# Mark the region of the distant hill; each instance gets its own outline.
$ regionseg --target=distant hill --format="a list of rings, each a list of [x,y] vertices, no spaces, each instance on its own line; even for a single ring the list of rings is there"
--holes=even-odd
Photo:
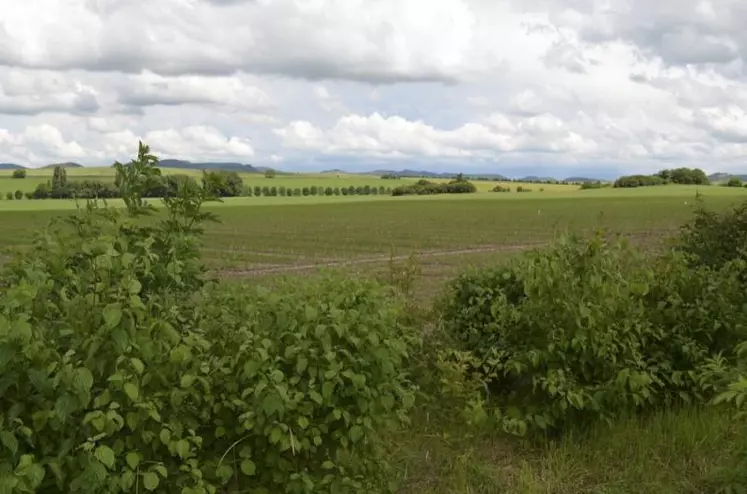
[[[360,173],[363,175],[391,175],[410,178],[452,178],[458,174],[456,173],[438,173],[422,170],[412,170],[406,169],[401,171],[389,170],[377,170]]]
[[[605,180],[598,179],[594,178],[584,177],[569,177],[563,180],[569,182],[605,182]]]
[[[540,182],[557,181],[557,179],[550,177],[528,176],[521,178],[515,180],[522,182]]]
[[[47,165],[41,167],[41,169],[51,169],[56,167],[59,166],[63,168],[81,168],[84,166],[82,165],[77,163],[71,162],[66,162],[62,163],[55,163]]]
[[[730,179],[735,177],[743,181],[747,181],[747,174],[732,174],[720,172],[721,173],[715,173],[708,176],[709,181],[713,183],[722,183],[726,182]]]
[[[198,162],[194,163],[186,160],[170,159],[164,159],[159,161],[159,167],[164,168],[169,168],[192,169],[198,170],[209,169],[216,169],[241,172],[259,173],[261,170],[249,164],[245,164],[234,162]]]
[[[26,168],[22,166],[17,164],[11,163],[0,163],[0,170],[9,170],[24,169]]]
[[[348,173],[344,171],[339,169],[334,169],[330,170],[325,170],[319,173],[324,174],[344,174]]]

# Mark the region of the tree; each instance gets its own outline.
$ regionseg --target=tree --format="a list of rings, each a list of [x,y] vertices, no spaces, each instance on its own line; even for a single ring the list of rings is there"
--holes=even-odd
[[[213,194],[219,197],[238,197],[242,195],[243,187],[243,181],[237,172],[231,171],[220,170],[216,171],[207,171],[203,172],[203,186]]]
[[[265,178],[271,179],[276,177],[276,171],[273,169],[267,169],[265,172]]]
[[[16,190],[15,195],[14,195],[16,200],[19,200],[23,198],[24,196],[23,192],[19,190]]]
[[[743,182],[737,177],[733,177],[728,180],[728,181],[726,185],[728,187],[741,187],[743,186]]]
[[[52,189],[64,189],[67,185],[67,176],[66,169],[61,166],[55,166],[53,173],[52,185]]]
[[[24,169],[15,169],[12,174],[12,178],[17,179],[22,179],[26,178],[28,172]]]
[[[8,191],[6,194],[6,199],[11,200],[15,199],[14,198],[14,196],[12,192]]]

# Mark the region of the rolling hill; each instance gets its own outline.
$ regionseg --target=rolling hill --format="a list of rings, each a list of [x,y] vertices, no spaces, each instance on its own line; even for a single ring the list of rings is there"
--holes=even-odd
[[[83,168],[83,165],[77,163],[71,162],[65,162],[63,163],[56,163],[50,164],[40,167],[40,169],[51,169],[56,167],[59,166],[63,168]]]
[[[195,169],[193,170],[214,169],[242,172],[255,173],[262,171],[249,164],[245,164],[234,162],[191,162],[186,160],[170,159],[164,159],[159,161],[159,167],[166,168]]]
[[[24,169],[26,168],[22,166],[17,164],[11,163],[0,163],[0,170],[9,170]]]

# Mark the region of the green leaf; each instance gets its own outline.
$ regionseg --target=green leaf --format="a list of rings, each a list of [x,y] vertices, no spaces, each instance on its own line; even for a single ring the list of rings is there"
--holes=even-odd
[[[192,386],[195,380],[195,376],[191,375],[183,375],[180,382],[180,387],[183,388],[188,388]]]
[[[144,371],[145,367],[144,364],[140,359],[136,358],[131,358],[131,362],[135,371],[138,375],[142,375]]]
[[[216,468],[216,476],[220,479],[223,484],[226,484],[233,474],[233,468],[227,464],[223,464]]]
[[[282,431],[278,428],[273,428],[270,435],[270,442],[273,444],[277,444],[280,440],[282,436]]]
[[[14,434],[8,431],[4,430],[0,432],[0,443],[7,448],[10,452],[10,456],[15,456],[18,451],[18,442]]]
[[[349,436],[350,440],[354,443],[356,443],[363,437],[364,433],[363,429],[359,426],[356,425],[351,428],[349,432]]]
[[[107,329],[112,329],[119,325],[121,321],[122,317],[122,313],[121,304],[117,303],[107,304],[103,311],[103,314],[105,325]]]
[[[126,456],[126,461],[128,465],[132,470],[136,470],[136,469],[140,463],[140,456],[138,453],[134,452],[129,452]]]
[[[305,430],[308,427],[309,423],[308,419],[305,417],[302,416],[298,418],[297,422],[300,428]]]
[[[308,366],[308,360],[304,357],[299,357],[296,364],[296,370],[299,375],[303,374],[307,368]]]
[[[166,469],[163,465],[159,464],[153,467],[154,470],[163,478],[167,478],[168,474],[168,473]]]
[[[256,472],[256,466],[253,461],[249,460],[250,459],[246,459],[242,461],[240,466],[241,470],[245,475],[249,476],[253,476]]]
[[[329,470],[333,469],[335,465],[334,464],[333,462],[328,460],[322,463],[322,469]]]
[[[321,395],[316,391],[312,389],[309,393],[310,398],[319,405],[321,405],[324,401]]]
[[[170,443],[171,439],[171,431],[168,429],[162,429],[159,434],[159,437],[162,443],[162,444],[167,445]]]
[[[130,281],[128,288],[128,293],[132,295],[138,294],[141,290],[142,286],[140,282],[138,280],[134,279]]]
[[[107,446],[103,445],[97,447],[94,454],[97,459],[108,468],[111,469],[114,467],[115,460],[115,456],[113,450]]]
[[[152,472],[148,472],[143,475],[143,485],[146,490],[150,491],[154,491],[158,486],[160,482],[158,475]]]
[[[175,448],[176,453],[182,458],[186,458],[189,452],[189,442],[183,439],[182,439],[178,441],[177,442]]]
[[[124,391],[129,398],[133,401],[137,401],[139,397],[139,390],[136,384],[130,382],[126,382],[123,387]]]
[[[76,369],[73,379],[73,384],[75,388],[79,395],[88,395],[92,388],[94,379],[92,374],[85,366],[80,368]]]

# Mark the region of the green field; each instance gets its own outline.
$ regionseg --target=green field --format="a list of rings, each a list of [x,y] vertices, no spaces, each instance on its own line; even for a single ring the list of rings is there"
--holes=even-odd
[[[541,248],[568,231],[587,237],[599,230],[626,237],[649,252],[656,252],[689,221],[698,202],[720,212],[747,199],[747,189],[710,186],[668,186],[621,189],[580,190],[577,186],[528,184],[532,193],[490,193],[496,182],[476,182],[478,194],[398,197],[374,196],[241,197],[207,205],[221,220],[207,225],[201,246],[204,263],[225,289],[236,283],[274,287],[284,278],[297,283],[319,272],[337,271],[344,278],[384,278],[416,265],[412,274],[414,310],[429,332],[440,325],[430,312],[449,281],[469,268],[497,265],[528,250]],[[653,414],[617,420],[611,424],[584,424],[558,440],[521,441],[497,431],[466,426],[459,411],[437,401],[422,403],[412,414],[412,424],[384,438],[398,492],[410,494],[451,493],[573,494],[578,493],[710,493],[723,469],[732,467],[747,439],[747,423],[734,419],[731,409],[674,407]],[[0,199],[0,260],[29,247],[35,234],[79,206],[72,200],[8,200]],[[353,175],[280,175],[273,179],[246,174],[242,177],[247,185],[296,187],[321,186],[398,186],[416,179],[387,180]],[[11,179],[8,172],[0,177],[0,191],[30,190],[51,177],[51,170],[30,171],[27,179]],[[68,169],[69,177],[111,179],[112,169]],[[111,200],[109,204],[122,207],[122,200]]]

